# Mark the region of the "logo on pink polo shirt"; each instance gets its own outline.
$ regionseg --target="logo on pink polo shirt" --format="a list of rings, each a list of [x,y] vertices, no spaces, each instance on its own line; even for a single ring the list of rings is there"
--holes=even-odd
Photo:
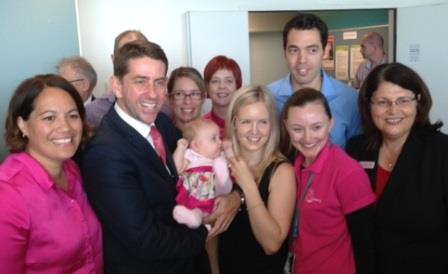
[[[322,203],[322,200],[317,197],[316,197],[315,193],[313,189],[310,189],[307,194],[305,198],[305,201],[308,203]]]

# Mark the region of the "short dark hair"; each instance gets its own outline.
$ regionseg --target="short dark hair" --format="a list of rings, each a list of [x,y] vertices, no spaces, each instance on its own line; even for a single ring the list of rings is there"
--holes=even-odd
[[[287,101],[284,106],[281,113],[281,122],[280,133],[281,139],[280,146],[280,150],[283,154],[288,156],[291,160],[296,156],[297,152],[293,147],[291,143],[290,138],[285,125],[285,122],[288,118],[289,110],[293,107],[303,107],[310,103],[317,103],[321,104],[324,108],[325,113],[330,120],[332,117],[332,115],[329,104],[325,96],[319,91],[312,88],[306,87],[301,89],[300,89],[292,94]]]
[[[133,36],[137,36],[138,40],[148,41],[148,40],[144,34],[141,31],[137,30],[127,30],[122,32],[115,38],[114,43],[114,48],[113,52],[114,56],[116,55],[120,47],[120,43],[122,39],[128,36],[135,35]]]
[[[288,21],[284,27],[283,32],[283,48],[286,49],[287,44],[287,40],[289,32],[293,29],[302,30],[310,30],[315,29],[319,30],[322,47],[324,49],[327,43],[328,37],[328,28],[325,22],[321,18],[316,15],[309,13],[299,13]]]
[[[86,140],[88,135],[88,130],[85,121],[85,111],[82,99],[76,89],[66,80],[60,76],[52,74],[47,74],[45,75],[37,75],[23,81],[16,89],[10,101],[5,126],[5,140],[10,152],[21,152],[25,150],[28,142],[28,139],[22,135],[17,122],[19,117],[26,121],[34,110],[36,100],[46,87],[52,87],[59,88],[68,93],[75,103],[83,124],[83,140]]]
[[[400,63],[391,63],[377,66],[367,77],[360,88],[359,99],[359,107],[361,115],[364,132],[368,140],[368,145],[370,149],[376,149],[382,144],[382,137],[381,133],[374,124],[371,114],[371,99],[381,83],[388,82],[399,86],[412,92],[416,96],[417,102],[417,114],[414,123],[415,126],[431,130],[437,130],[444,124],[440,121],[436,121],[433,125],[430,121],[429,115],[432,104],[432,99],[428,88],[420,76],[412,69]]]
[[[119,49],[117,53],[114,58],[114,75],[121,79],[129,72],[129,61],[132,59],[146,57],[163,62],[165,65],[165,74],[168,68],[168,60],[162,48],[157,44],[152,42],[139,40],[128,43]]]

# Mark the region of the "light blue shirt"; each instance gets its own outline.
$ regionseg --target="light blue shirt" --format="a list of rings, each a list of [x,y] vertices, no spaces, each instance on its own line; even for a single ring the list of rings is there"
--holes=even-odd
[[[360,116],[358,106],[358,93],[352,88],[342,82],[330,77],[326,72],[321,71],[323,77],[322,88],[322,92],[329,104],[334,121],[334,125],[331,134],[331,139],[333,143],[345,149],[346,142],[353,136],[360,134],[361,132]],[[284,78],[267,85],[275,99],[277,110],[280,113],[284,105],[293,92],[289,74]]]

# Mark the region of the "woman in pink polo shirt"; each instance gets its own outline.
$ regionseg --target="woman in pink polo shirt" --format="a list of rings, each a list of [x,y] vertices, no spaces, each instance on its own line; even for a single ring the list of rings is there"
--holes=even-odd
[[[220,128],[221,138],[224,138],[225,120],[230,102],[235,91],[241,87],[242,81],[241,69],[235,60],[222,55],[218,55],[211,59],[206,66],[204,70],[204,79],[207,85],[208,94],[212,102],[212,110],[203,117],[214,121]]]
[[[70,159],[76,152],[82,139],[86,137],[85,124],[85,113],[82,100],[74,87],[64,79],[55,75],[38,75],[23,82],[16,90],[10,102],[6,124],[6,143],[12,152],[0,167],[0,272],[4,274],[17,274],[21,273],[38,274],[75,273],[80,274],[103,273],[103,260],[101,227],[87,200],[83,189],[79,170],[75,162]]]
[[[282,115],[282,129],[283,141],[285,156],[298,151],[294,166],[297,182],[297,195],[296,212],[293,225],[292,235],[293,273],[298,274],[306,273],[311,274],[337,274],[374,273],[374,256],[371,221],[375,196],[370,188],[368,178],[361,166],[336,145],[332,145],[330,141],[330,132],[334,122],[327,102],[322,93],[310,88],[304,88],[294,93],[285,105]]]

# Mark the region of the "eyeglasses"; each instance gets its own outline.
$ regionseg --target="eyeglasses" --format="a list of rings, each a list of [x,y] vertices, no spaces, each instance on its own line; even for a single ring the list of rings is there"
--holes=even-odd
[[[78,79],[71,80],[68,82],[73,83],[82,81],[86,80],[84,78],[80,78]]]
[[[416,97],[400,97],[393,101],[384,98],[377,100],[373,100],[372,99],[371,104],[384,109],[392,107],[393,104],[398,107],[405,107],[409,106],[412,102],[416,100]]]
[[[172,92],[172,97],[176,100],[184,100],[188,97],[192,100],[200,100],[203,98],[203,94],[202,92],[198,90],[192,91],[189,93],[186,92],[182,90],[176,90]]]

